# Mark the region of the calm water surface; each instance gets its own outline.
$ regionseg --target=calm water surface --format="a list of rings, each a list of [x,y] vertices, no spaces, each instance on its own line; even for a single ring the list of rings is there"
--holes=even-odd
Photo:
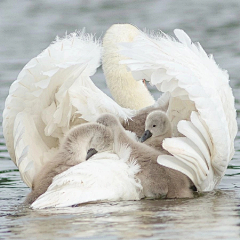
[[[49,45],[56,35],[62,36],[67,32],[71,32],[86,27],[87,32],[94,32],[98,38],[114,23],[131,23],[141,28],[160,29],[172,35],[173,28],[182,28],[190,35],[193,41],[199,41],[208,53],[212,53],[221,67],[229,71],[232,86],[235,97],[239,124],[240,95],[240,0],[225,0],[199,1],[189,0],[175,1],[171,0],[163,1],[128,1],[80,0],[76,1],[58,0],[21,1],[9,0],[1,0],[0,6],[0,112],[2,112],[9,87],[25,64]],[[215,191],[204,194],[197,198],[189,200],[150,200],[87,204],[80,207],[49,210],[34,211],[20,205],[29,191],[21,179],[7,152],[2,132],[2,127],[0,127],[0,239],[75,239],[79,238],[88,239],[227,239],[240,239],[240,141],[238,133],[235,143],[236,152],[221,183]],[[105,92],[109,94],[100,69],[92,80]],[[158,97],[158,92],[152,89],[153,96]]]

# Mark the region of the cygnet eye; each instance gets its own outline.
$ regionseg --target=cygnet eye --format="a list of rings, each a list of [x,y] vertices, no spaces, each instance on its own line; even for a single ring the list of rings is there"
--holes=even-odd
[[[156,127],[156,125],[153,125],[153,127]]]

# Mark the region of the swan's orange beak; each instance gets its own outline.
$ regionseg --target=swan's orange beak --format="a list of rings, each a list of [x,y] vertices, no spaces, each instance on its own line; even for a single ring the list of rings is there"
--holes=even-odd
[[[144,78],[142,81],[146,88],[147,88],[146,81]]]

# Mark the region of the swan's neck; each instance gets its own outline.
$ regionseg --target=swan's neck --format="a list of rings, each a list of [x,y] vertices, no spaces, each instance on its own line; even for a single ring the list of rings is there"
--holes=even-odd
[[[138,110],[148,106],[153,105],[155,101],[144,84],[140,81],[136,81],[132,76],[131,72],[127,71],[126,66],[119,64],[119,60],[120,61],[126,58],[119,54],[119,48],[118,44],[121,42],[131,42],[134,38],[138,34],[139,30],[131,25],[125,24],[116,24],[111,27],[106,33],[103,40],[103,54],[102,63],[103,69],[108,87],[110,90],[113,97],[117,103],[123,107]]]

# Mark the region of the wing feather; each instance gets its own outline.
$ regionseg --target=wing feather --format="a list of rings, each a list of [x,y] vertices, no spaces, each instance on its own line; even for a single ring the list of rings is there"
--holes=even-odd
[[[199,179],[191,174],[199,175],[206,174],[206,166],[209,170],[207,179],[195,183],[200,191],[205,191],[210,190],[216,186],[223,176],[228,164],[234,153],[234,139],[237,133],[236,112],[234,105],[234,98],[229,84],[229,80],[227,72],[219,68],[212,56],[208,56],[199,43],[194,44],[186,33],[181,30],[175,30],[175,34],[178,40],[170,37],[162,33],[156,36],[148,36],[144,33],[140,34],[130,43],[125,43],[121,45],[121,53],[129,59],[121,61],[122,64],[126,64],[135,77],[139,80],[143,78],[147,79],[161,91],[166,92],[170,92],[171,96],[169,104],[168,114],[173,126],[173,132],[175,137],[185,136],[189,141],[184,143],[178,140],[170,139],[165,142],[165,149],[172,153],[177,159],[174,164],[177,166],[177,161],[186,161],[186,156],[192,156],[191,163],[198,162],[201,171],[190,171],[188,166],[183,173],[189,172],[188,176],[192,175],[192,179]],[[180,146],[185,151],[183,156],[176,152]],[[184,167],[179,162],[179,170],[183,172]],[[167,164],[171,165],[169,159]],[[184,123],[180,120],[186,120]]]
[[[3,131],[9,153],[13,161],[20,169],[21,175],[24,180],[30,187],[34,175],[40,169],[40,165],[48,160],[41,160],[41,158],[49,157],[53,154],[47,154],[53,149],[58,148],[59,144],[68,130],[75,125],[88,121],[95,120],[98,114],[105,112],[113,113],[124,119],[132,116],[135,112],[128,109],[124,109],[117,104],[105,94],[98,89],[89,77],[95,73],[100,64],[101,52],[101,47],[99,42],[95,40],[93,36],[80,32],[68,35],[62,39],[58,39],[36,57],[29,61],[20,73],[17,79],[10,87],[9,95],[6,100],[3,115]],[[39,157],[34,156],[33,149],[40,154]],[[21,164],[19,166],[19,160],[21,160]]]
[[[135,200],[139,200],[142,196],[142,187],[140,181],[135,176],[140,169],[139,166],[128,161],[129,154],[125,154],[125,158],[119,158],[116,154],[104,152],[106,153],[95,154],[93,159],[87,161],[77,165],[58,175],[53,179],[53,183],[49,186],[48,190],[35,201],[31,206],[35,209],[39,209],[49,207],[64,207],[94,201],[100,201]]]

